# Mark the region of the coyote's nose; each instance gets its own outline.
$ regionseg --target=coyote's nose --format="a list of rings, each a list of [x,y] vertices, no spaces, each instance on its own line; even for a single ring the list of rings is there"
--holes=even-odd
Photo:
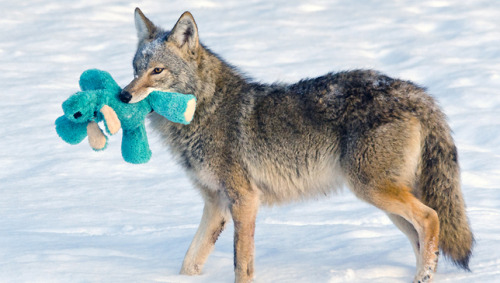
[[[122,102],[127,103],[129,103],[132,98],[132,95],[127,91],[122,91],[119,96],[119,98]]]

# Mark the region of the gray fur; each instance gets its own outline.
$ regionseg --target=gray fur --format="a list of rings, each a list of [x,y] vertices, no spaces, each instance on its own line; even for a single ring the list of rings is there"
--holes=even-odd
[[[359,198],[381,207],[374,199],[377,190],[386,181],[411,188],[413,195],[438,213],[441,228],[440,249],[460,266],[467,270],[473,239],[465,213],[465,206],[460,189],[456,150],[444,115],[431,97],[420,87],[410,82],[391,78],[372,70],[358,70],[327,74],[313,79],[305,79],[293,84],[263,84],[251,82],[209,50],[198,42],[197,27],[191,15],[185,13],[171,32],[154,27],[151,36],[142,36],[133,64],[136,77],[145,76],[149,69],[161,63],[169,74],[160,81],[161,89],[194,94],[198,101],[194,120],[187,126],[172,123],[157,114],[150,115],[153,127],[162,134],[165,142],[188,173],[194,184],[204,193],[206,204],[203,220],[213,214],[219,215],[208,228],[200,228],[196,235],[209,235],[211,242],[199,248],[193,243],[182,270],[189,274],[200,272],[204,259],[192,266],[198,254],[209,255],[202,250],[210,249],[225,225],[227,212],[231,212],[235,225],[235,260],[236,280],[244,282],[253,276],[253,253],[241,249],[237,242],[253,244],[254,217],[258,203],[270,204],[286,202],[330,193],[343,184],[347,184]],[[409,235],[419,260],[416,229],[407,228],[415,225],[396,215],[390,217]],[[248,233],[249,240],[242,240],[240,228]],[[431,275],[425,274],[415,280],[429,279]],[[243,217],[239,213],[248,213],[248,221]],[[141,28],[148,25],[139,23]]]

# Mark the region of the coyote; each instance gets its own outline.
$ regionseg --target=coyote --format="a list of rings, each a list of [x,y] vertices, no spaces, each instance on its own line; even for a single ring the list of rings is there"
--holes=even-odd
[[[250,81],[200,42],[197,25],[191,13],[185,11],[170,32],[157,27],[137,8],[135,12],[135,23],[139,40],[137,51],[133,60],[134,78],[120,94],[122,102],[136,103],[155,90],[195,94],[198,102],[193,121],[188,125],[175,124],[154,113],[149,116],[153,126],[185,169],[194,186],[200,190],[205,203],[200,225],[183,261],[181,274],[199,274],[218,237],[230,219],[234,222],[234,260],[235,282],[251,282],[254,275],[254,234],[257,211],[260,204],[269,205],[325,195],[345,185],[360,199],[380,208],[409,239],[415,252],[417,267],[414,282],[431,282],[437,266],[439,250],[459,267],[467,270],[474,240],[468,221],[461,189],[457,153],[445,116],[431,96],[412,82],[391,78],[373,70],[359,70],[331,73],[312,79],[305,79],[293,84],[263,84]]]

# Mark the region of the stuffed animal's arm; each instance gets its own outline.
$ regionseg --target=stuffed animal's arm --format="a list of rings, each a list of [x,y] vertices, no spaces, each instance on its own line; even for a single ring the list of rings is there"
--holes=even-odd
[[[149,96],[151,106],[154,111],[170,120],[170,121],[183,124],[189,124],[193,118],[195,112],[196,104],[196,99],[194,95],[188,94],[183,94],[177,93],[167,92],[153,91]]]

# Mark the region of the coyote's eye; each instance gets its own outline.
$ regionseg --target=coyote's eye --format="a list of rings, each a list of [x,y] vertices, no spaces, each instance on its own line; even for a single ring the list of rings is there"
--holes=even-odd
[[[163,68],[154,68],[152,72],[152,74],[159,74],[165,69]]]

